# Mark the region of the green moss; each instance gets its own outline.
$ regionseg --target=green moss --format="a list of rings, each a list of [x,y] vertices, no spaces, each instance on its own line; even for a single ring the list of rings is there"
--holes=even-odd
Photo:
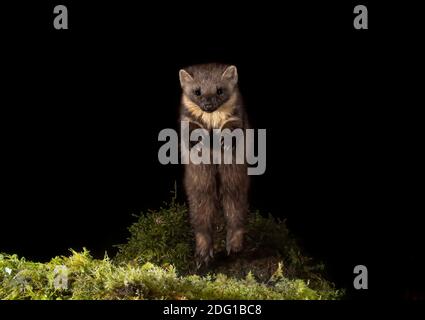
[[[193,236],[190,225],[188,222],[188,212],[186,206],[179,204],[173,199],[170,204],[168,204],[158,210],[151,210],[144,214],[137,216],[137,221],[129,227],[129,231],[131,235],[126,244],[118,245],[119,250],[115,260],[117,262],[132,262],[140,265],[148,262],[152,262],[161,266],[168,265],[173,265],[178,271],[186,271],[190,270],[194,267],[193,258],[193,249],[194,247]]]
[[[344,294],[323,278],[323,265],[315,265],[311,259],[303,255],[295,240],[291,237],[285,223],[256,213],[250,215],[244,252],[236,256],[228,257],[224,254],[224,229],[216,229],[216,257],[214,263],[206,270],[196,270],[193,260],[194,243],[186,206],[179,204],[173,199],[170,204],[158,210],[137,216],[137,221],[129,228],[130,236],[128,243],[118,246],[119,252],[115,258],[93,259],[87,250],[79,253],[71,250],[72,254],[68,257],[57,257],[46,263],[31,262],[13,255],[0,254],[0,299],[338,299]],[[57,282],[63,275],[67,281]]]
[[[130,264],[115,265],[106,257],[102,260],[92,258],[87,251],[79,253],[75,252],[69,257],[58,257],[45,264],[26,261],[14,255],[0,255],[0,299],[324,299],[337,297],[338,292],[324,294],[316,290],[311,289],[303,280],[290,280],[278,274],[274,282],[268,284],[257,282],[250,273],[245,279],[235,279],[222,274],[203,276],[194,275],[178,276],[175,269],[171,266],[162,268],[148,262],[142,266],[134,266]],[[55,279],[57,275],[54,271],[57,266],[66,266],[68,270],[68,288],[55,288]]]

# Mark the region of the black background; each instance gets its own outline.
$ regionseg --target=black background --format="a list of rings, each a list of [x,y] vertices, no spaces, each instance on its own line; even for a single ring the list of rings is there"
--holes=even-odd
[[[177,70],[190,64],[215,61],[235,64],[239,69],[240,85],[253,127],[267,129],[267,169],[265,174],[253,178],[250,207],[284,218],[307,252],[327,265],[329,278],[349,290],[349,297],[363,299],[388,298],[424,298],[424,286],[420,215],[424,213],[419,198],[423,194],[420,149],[420,109],[423,105],[423,66],[419,20],[414,20],[412,6],[369,5],[369,30],[353,30],[354,3],[336,4],[331,2],[287,4],[280,5],[268,3],[239,5],[222,2],[146,5],[119,1],[80,3],[63,1],[59,3],[2,5],[2,97],[1,110],[2,178],[0,251],[19,254],[30,259],[45,261],[56,255],[68,254],[68,248],[80,249],[86,246],[96,258],[114,252],[112,245],[125,242],[128,235],[127,228],[134,219],[131,214],[158,207],[169,198],[177,180],[179,198],[184,201],[180,166],[161,166],[157,159],[159,130],[176,127],[180,90]],[[352,291],[353,267],[364,263],[369,269],[369,291]],[[66,4],[69,11],[69,30],[53,30],[53,9],[55,4]]]

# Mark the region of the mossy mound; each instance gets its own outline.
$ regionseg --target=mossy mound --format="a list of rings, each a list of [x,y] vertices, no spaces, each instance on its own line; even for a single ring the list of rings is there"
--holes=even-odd
[[[193,256],[194,244],[186,206],[179,204],[172,199],[171,203],[158,210],[141,214],[129,229],[131,235],[127,244],[119,245],[119,252],[115,258],[93,259],[87,250],[80,253],[73,251],[70,257],[57,257],[46,263],[30,262],[15,255],[0,254],[0,299],[339,299],[343,293],[323,278],[323,265],[315,265],[310,258],[303,256],[296,242],[290,235],[283,221],[276,220],[272,217],[263,217],[257,213],[250,214],[245,251],[235,256],[227,257],[224,253],[224,230],[216,230],[216,256],[213,264],[206,270],[196,270]],[[65,272],[66,282],[60,281]]]
[[[251,213],[248,220],[244,251],[236,255],[227,256],[225,252],[225,231],[223,221],[217,221],[219,226],[215,233],[215,257],[212,263],[205,269],[197,270],[194,259],[194,237],[188,219],[188,208],[172,200],[170,204],[157,210],[150,211],[137,217],[137,220],[129,229],[131,235],[127,243],[118,246],[119,251],[115,259],[115,263],[129,263],[135,265],[140,265],[150,262],[160,266],[173,265],[179,274],[184,276],[196,274],[200,275],[221,274],[236,280],[242,280],[251,277],[260,283],[271,286],[279,279],[285,279],[289,281],[301,281],[316,292],[317,296],[326,299],[340,298],[344,292],[335,289],[333,284],[324,278],[324,265],[316,263],[309,257],[305,256],[287,228],[285,222],[277,219],[270,215],[266,217],[257,212]]]

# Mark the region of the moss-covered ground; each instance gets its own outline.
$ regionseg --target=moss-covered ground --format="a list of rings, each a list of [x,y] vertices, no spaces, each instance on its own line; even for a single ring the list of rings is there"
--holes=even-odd
[[[324,266],[305,256],[288,230],[284,222],[275,219],[271,216],[265,217],[257,213],[251,213],[249,218],[245,249],[241,254],[228,257],[224,253],[224,229],[216,229],[215,261],[208,267],[201,270],[196,269],[193,256],[194,247],[193,236],[188,220],[187,206],[178,203],[173,199],[170,203],[159,209],[140,214],[134,224],[129,228],[130,236],[126,244],[118,245],[118,253],[114,258],[94,259],[87,250],[80,252],[71,251],[69,256],[56,257],[47,263],[32,262],[16,255],[0,254],[0,299],[310,299],[340,299],[344,293],[334,288],[333,284],[324,278]]]

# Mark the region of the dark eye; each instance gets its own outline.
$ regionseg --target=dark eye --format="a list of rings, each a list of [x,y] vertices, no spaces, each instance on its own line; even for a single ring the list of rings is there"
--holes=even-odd
[[[200,89],[196,89],[195,91],[194,89],[194,93],[196,96],[200,96],[201,94],[201,90]]]
[[[217,90],[217,94],[220,95],[224,94],[223,93],[223,89],[222,88],[218,88]]]

